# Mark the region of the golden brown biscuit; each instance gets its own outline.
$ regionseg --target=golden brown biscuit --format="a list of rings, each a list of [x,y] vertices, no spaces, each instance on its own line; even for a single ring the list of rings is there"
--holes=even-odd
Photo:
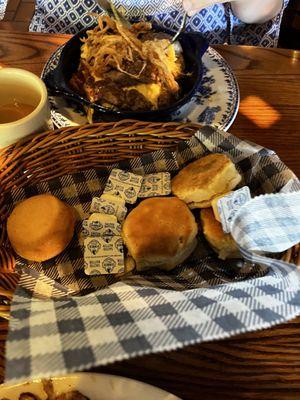
[[[138,272],[153,267],[170,270],[185,260],[192,253],[196,246],[197,242],[196,236],[198,229],[193,215],[184,202],[174,197],[161,197],[159,198],[150,198],[143,201],[134,209],[130,212],[125,221],[122,228],[122,236],[130,254],[134,259]]]
[[[241,180],[241,176],[236,169],[234,164],[225,154],[214,153],[199,159],[191,163],[181,170],[172,180],[172,193],[186,203],[191,209],[198,208],[205,208],[210,207],[213,199],[218,196],[228,192],[235,188]]]
[[[214,216],[213,210],[210,208],[200,210],[201,222],[204,236],[209,243],[213,249],[218,255],[220,259],[235,258],[240,258],[241,256],[238,249],[236,244],[231,235],[224,233],[221,223],[216,220]]]
[[[71,240],[74,232],[75,220],[75,212],[71,207],[52,195],[48,194],[42,194],[27,199],[17,204],[8,219],[7,224],[7,230],[9,239],[12,246],[16,253],[22,257],[34,261],[44,261],[57,255],[64,250]]]

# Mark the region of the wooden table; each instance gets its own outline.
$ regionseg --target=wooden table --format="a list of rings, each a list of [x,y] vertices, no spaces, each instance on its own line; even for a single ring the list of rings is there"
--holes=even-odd
[[[129,361],[121,362],[96,370],[130,377],[153,384],[169,391],[185,399],[228,399],[232,400],[239,399],[277,400],[300,399],[300,317],[292,322],[259,332],[247,334],[227,340],[187,347],[182,350],[137,358]],[[215,46],[229,62],[236,74],[241,89],[241,105],[239,114],[230,131],[237,136],[248,139],[275,150],[278,154],[295,173],[300,177],[300,52],[287,50],[269,49],[235,46]],[[69,38],[65,35],[52,35],[21,33],[15,33],[0,31],[0,63],[6,66],[21,67],[39,75],[44,64],[54,50]],[[5,340],[0,330],[0,340]]]

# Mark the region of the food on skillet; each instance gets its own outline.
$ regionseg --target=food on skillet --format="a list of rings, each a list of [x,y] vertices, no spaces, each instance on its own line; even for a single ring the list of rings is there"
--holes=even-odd
[[[187,206],[184,202],[175,197],[157,197],[144,200],[134,209],[130,212],[124,222],[122,229],[122,237],[130,255],[133,259],[135,263],[137,271],[143,271],[152,268],[159,268],[167,271],[174,268],[188,258],[194,250],[197,244],[197,238],[198,228],[194,216]]]
[[[213,199],[218,196],[224,195],[236,187],[241,182],[241,177],[234,164],[225,154],[213,153],[199,159],[191,163],[181,170],[172,180],[172,193],[182,200],[186,202],[191,209],[200,208],[205,208],[210,207]]]
[[[34,261],[45,261],[61,253],[67,246],[73,237],[75,224],[75,214],[74,209],[54,196],[47,194],[43,194],[31,197],[17,204],[8,218],[7,223],[7,229],[8,237],[13,248],[17,254],[26,259]]]
[[[172,104],[180,97],[180,79],[184,72],[184,64],[179,43],[170,44],[170,36],[163,33],[155,33],[150,23],[146,22],[134,23],[130,29],[108,16],[101,16],[98,20],[98,26],[91,30],[87,31],[87,37],[83,39],[83,43],[81,47],[80,63],[78,69],[73,75],[70,82],[73,89],[91,102],[113,109],[137,111],[155,110]]]

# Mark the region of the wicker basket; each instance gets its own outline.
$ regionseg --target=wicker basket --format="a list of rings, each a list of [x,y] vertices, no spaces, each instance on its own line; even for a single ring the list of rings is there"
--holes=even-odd
[[[0,277],[0,295],[3,300],[0,306],[0,317],[9,319],[9,303],[18,280],[18,276],[14,271],[15,260],[8,243],[6,232],[6,226],[7,212],[5,206],[5,193],[16,187],[24,187],[42,180],[46,181],[59,176],[90,168],[96,168],[123,160],[142,155],[142,154],[164,148],[175,148],[180,141],[189,139],[200,126],[196,124],[171,122],[165,123],[156,123],[125,120],[114,123],[102,123],[87,125],[79,127],[72,127],[46,132],[26,138],[2,150],[0,161]],[[3,360],[5,338],[7,329],[7,322],[1,322],[0,327],[0,380],[3,375],[4,358]],[[299,244],[285,253],[284,260],[300,265],[300,249]]]
[[[42,181],[47,181],[59,176],[90,168],[96,168],[163,148],[175,148],[179,141],[189,139],[200,126],[195,124],[163,123],[153,123],[130,120],[126,120],[114,123],[104,123],[87,125],[79,127],[72,127],[46,132],[26,138],[0,151],[0,279],[0,296],[10,301],[18,280],[18,275],[14,272],[15,260],[7,239],[6,228],[7,211],[5,205],[5,193],[16,187],[22,187]],[[9,305],[0,305],[0,316],[9,319]]]

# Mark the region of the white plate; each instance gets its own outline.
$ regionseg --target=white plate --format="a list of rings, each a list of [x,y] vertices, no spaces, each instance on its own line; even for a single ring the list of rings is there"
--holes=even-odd
[[[77,390],[87,397],[91,400],[180,400],[179,398],[162,390],[141,382],[122,377],[103,374],[81,373],[52,378],[55,395],[72,390]],[[11,400],[18,400],[20,394],[24,392],[30,392],[37,396],[42,400],[46,400],[46,397],[41,380],[32,380],[34,381],[13,385],[0,384],[0,398],[5,398]]]
[[[240,97],[238,84],[231,68],[223,57],[215,50],[209,47],[203,57],[203,75],[202,86],[190,102],[178,111],[170,116],[170,120],[198,123],[209,125],[225,130],[228,130],[237,115]],[[61,97],[51,95],[50,100],[52,120],[57,127],[65,127],[86,124],[87,120],[84,114],[76,104],[67,101]],[[41,75],[42,79],[46,74],[57,66],[62,48],[61,46],[55,51],[47,62]]]

